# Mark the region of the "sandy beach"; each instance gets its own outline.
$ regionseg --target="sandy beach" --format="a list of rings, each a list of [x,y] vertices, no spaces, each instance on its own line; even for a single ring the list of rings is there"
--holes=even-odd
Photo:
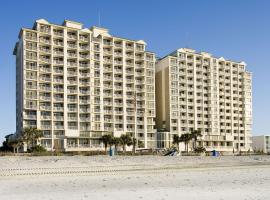
[[[36,199],[117,199],[121,200],[132,199],[197,199],[207,200],[226,199],[269,199],[270,193],[270,156],[244,156],[204,157],[193,157],[183,156],[173,157],[151,156],[139,156],[131,157],[117,156],[113,157],[103,156],[70,156],[48,157],[11,157],[0,157],[0,199]]]

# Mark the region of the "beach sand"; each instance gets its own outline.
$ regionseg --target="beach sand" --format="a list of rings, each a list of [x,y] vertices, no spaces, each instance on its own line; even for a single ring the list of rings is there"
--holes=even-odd
[[[173,157],[151,156],[139,156],[131,157],[117,156],[113,157],[103,156],[94,156],[90,157],[84,156],[35,157],[15,157],[0,157],[0,199],[25,199],[29,200],[44,199],[96,199],[100,200],[107,199],[129,200],[138,199],[150,200],[157,199],[161,200],[172,199],[197,199],[208,200],[235,199],[239,200],[250,199],[270,199],[270,156],[244,156],[204,157],[193,157],[183,156]]]

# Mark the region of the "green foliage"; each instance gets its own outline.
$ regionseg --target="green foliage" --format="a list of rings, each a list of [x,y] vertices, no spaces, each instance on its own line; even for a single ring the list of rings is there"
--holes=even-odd
[[[43,134],[42,131],[36,128],[31,127],[27,127],[26,129],[25,127],[22,133],[22,141],[26,142],[26,143],[29,147],[30,143],[32,148],[33,147],[36,145],[37,140],[41,138],[42,136],[43,138]]]
[[[12,152],[13,150],[12,146],[10,146],[5,140],[2,144],[1,148],[0,146],[0,151],[5,152]]]
[[[36,153],[43,153],[48,151],[43,147],[41,145],[37,145],[33,147],[30,149],[31,152]]]
[[[113,143],[113,136],[110,134],[106,134],[104,135],[100,138],[100,141],[104,144],[105,150],[105,152],[107,152],[107,148],[109,144],[111,146]]]
[[[138,140],[138,148],[144,148],[144,143],[140,140]]]
[[[131,136],[126,134],[122,134],[120,137],[122,146],[123,146],[123,151],[126,152],[126,146],[128,146],[132,145],[132,140]]]
[[[194,150],[194,152],[199,153],[203,153],[207,150],[203,147],[196,147]]]

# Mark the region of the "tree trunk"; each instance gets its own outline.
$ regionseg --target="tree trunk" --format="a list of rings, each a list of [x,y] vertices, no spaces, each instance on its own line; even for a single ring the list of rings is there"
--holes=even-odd
[[[135,144],[133,144],[133,149],[132,152],[133,150],[133,155],[135,155]]]
[[[126,153],[126,145],[123,145],[123,149],[125,155]]]
[[[187,141],[187,143],[187,154],[188,152],[188,147],[189,145]]]
[[[107,145],[105,145],[105,154],[107,154]]]

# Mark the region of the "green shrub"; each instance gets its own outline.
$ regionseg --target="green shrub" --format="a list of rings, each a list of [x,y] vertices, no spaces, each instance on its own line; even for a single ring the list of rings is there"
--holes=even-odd
[[[39,145],[38,145],[36,146],[35,146],[31,148],[31,152],[36,153],[43,153],[48,151],[43,147]]]
[[[207,150],[203,147],[196,147],[194,150],[195,153],[203,153]]]

